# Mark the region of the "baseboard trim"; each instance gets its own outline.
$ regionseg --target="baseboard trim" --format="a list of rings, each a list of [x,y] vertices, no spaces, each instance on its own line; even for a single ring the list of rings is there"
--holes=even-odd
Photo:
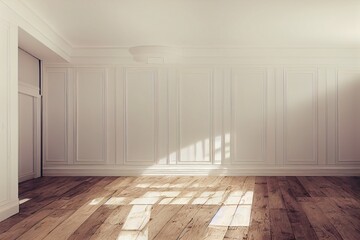
[[[16,203],[9,203],[4,205],[0,207],[0,222],[12,216],[13,215],[17,214],[19,211],[19,201],[14,202]]]
[[[360,166],[354,167],[331,167],[327,166],[325,167],[321,166],[293,167],[267,167],[263,168],[255,167],[226,167],[220,166],[216,167],[210,166],[158,166],[154,167],[134,166],[70,166],[55,166],[53,167],[46,167],[43,171],[44,176],[133,176],[156,175],[168,175],[201,176],[217,175],[224,176],[360,176]]]

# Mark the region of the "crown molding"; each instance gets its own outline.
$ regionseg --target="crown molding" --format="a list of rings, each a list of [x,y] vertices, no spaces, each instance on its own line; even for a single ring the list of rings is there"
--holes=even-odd
[[[134,64],[141,63],[154,64],[161,63],[172,64],[176,63],[185,64],[279,64],[348,64],[355,65],[360,64],[360,46],[325,45],[323,46],[229,46],[225,45],[209,46],[174,46],[170,47],[158,46],[140,46],[136,47],[126,46],[89,46],[78,47],[73,45],[57,32],[51,26],[47,21],[39,16],[25,4],[17,0],[0,0],[0,10],[8,18],[12,21],[66,61],[73,64]]]
[[[26,6],[17,0],[0,0],[0,10],[3,16],[18,26],[36,39],[43,44],[52,51],[68,62],[71,60],[72,46],[59,34],[53,29],[50,26],[44,19],[42,19]]]
[[[145,63],[161,64],[168,63],[177,63],[181,58],[181,48],[172,47],[166,46],[136,46],[134,47],[129,48],[129,49],[130,54],[134,57],[133,58],[136,62]]]
[[[224,46],[208,47],[172,47],[150,46],[143,46],[139,47],[122,47],[78,48],[74,49],[70,62],[73,64],[153,64],[161,63],[170,64],[332,64],[356,65],[360,64],[360,48],[335,48],[297,47],[276,48],[270,47],[250,47],[238,46],[228,47]],[[160,61],[156,62],[151,62],[152,58]]]

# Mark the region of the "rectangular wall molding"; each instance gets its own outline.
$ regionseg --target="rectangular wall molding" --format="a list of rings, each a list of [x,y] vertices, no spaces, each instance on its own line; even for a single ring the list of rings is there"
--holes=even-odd
[[[318,82],[316,69],[298,69],[285,69],[284,76],[284,90],[283,94],[284,104],[284,155],[285,163],[290,164],[317,164],[318,157],[317,153],[318,145]]]
[[[155,69],[149,69],[127,68],[125,71],[125,78],[123,82],[123,89],[125,90],[124,99],[125,106],[124,111],[125,120],[124,143],[124,164],[129,165],[147,165],[156,163],[157,154],[158,110],[158,71]],[[121,109],[116,109],[117,111],[121,111]]]
[[[336,132],[337,138],[336,150],[337,154],[336,159],[338,163],[349,164],[356,163],[360,163],[360,112],[359,108],[360,98],[359,94],[360,88],[360,69],[345,69],[337,71],[336,88],[337,92],[336,93]]]
[[[107,142],[107,91],[107,77],[108,75],[106,69],[100,68],[82,68],[76,70],[74,85],[74,129],[75,127],[74,136],[74,164],[90,163],[103,164],[107,161],[107,152],[106,148]]]
[[[46,155],[44,166],[45,174],[55,175],[59,168],[59,175],[64,174],[65,169],[71,169],[75,172],[80,172],[92,165],[102,170],[96,173],[106,175],[107,166],[113,166],[111,172],[125,173],[120,169],[130,169],[134,173],[142,174],[160,172],[169,168],[185,169],[189,166],[194,166],[193,172],[230,174],[243,173],[242,166],[260,174],[271,174],[277,172],[276,168],[287,169],[290,173],[298,173],[298,169],[305,169],[312,175],[317,168],[324,175],[327,169],[354,167],[354,171],[360,170],[360,157],[359,152],[360,132],[349,128],[359,129],[359,112],[352,110],[360,108],[360,102],[356,94],[360,80],[360,70],[326,66],[239,65],[235,66],[136,66],[88,66],[63,68],[52,65],[45,67],[45,105],[60,104],[57,112],[47,112],[45,126],[56,126],[62,131],[50,132],[56,139],[46,139],[45,147],[51,152]],[[73,162],[67,159],[73,148],[75,152]],[[55,94],[51,94],[52,89],[57,89]],[[344,174],[348,174],[349,170],[344,170]]]
[[[52,162],[60,164],[66,164],[68,161],[67,151],[68,153],[68,127],[70,123],[67,117],[69,112],[68,109],[68,86],[70,82],[69,74],[69,70],[65,68],[52,68],[50,69],[45,69],[45,73],[44,76],[46,80],[43,81],[44,87],[44,100],[43,104],[44,108],[44,129],[43,133],[44,135],[44,158],[46,162]]]
[[[232,72],[231,87],[231,130],[230,132],[232,145],[231,158],[233,164],[245,163],[262,164],[266,162],[267,124],[267,73],[266,69],[250,69],[245,68],[241,69],[237,69]]]

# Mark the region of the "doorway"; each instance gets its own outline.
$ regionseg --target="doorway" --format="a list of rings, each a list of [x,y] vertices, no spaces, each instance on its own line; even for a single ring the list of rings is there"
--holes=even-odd
[[[41,69],[40,71],[41,64],[40,60],[30,54],[19,48],[18,55],[18,70],[19,86],[18,90],[19,106],[19,166],[18,170],[19,178],[19,182],[21,182],[41,176],[41,76]]]

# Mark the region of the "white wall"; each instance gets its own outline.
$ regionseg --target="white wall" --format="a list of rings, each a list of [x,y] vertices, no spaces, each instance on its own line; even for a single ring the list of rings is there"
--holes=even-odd
[[[148,65],[135,64],[125,65],[47,65],[44,70],[44,175],[119,175],[164,174],[292,175],[343,175],[360,174],[360,100],[357,94],[360,90],[360,69],[350,64],[287,64],[282,64],[204,64]],[[329,58],[325,62],[338,60]]]
[[[41,152],[40,132],[41,126],[41,102],[39,88],[39,79],[40,75],[39,68],[39,60],[19,48],[18,60],[19,92],[19,172],[19,182],[20,182],[40,176],[41,168],[40,164]]]
[[[22,43],[22,47],[28,51],[32,50],[32,54],[37,55],[46,61],[50,59],[55,60],[64,59],[69,59],[69,47],[55,32],[28,9],[19,5],[19,1],[0,0],[0,104],[0,221],[18,212],[19,210],[18,187],[18,113],[18,42]],[[22,37],[18,37],[19,26],[22,28],[21,32]]]
[[[17,80],[17,27],[14,25],[0,18],[0,95],[0,221],[18,212],[19,208],[18,197],[18,189],[17,185],[18,181],[17,164],[18,158],[18,107],[17,90],[18,92]]]

